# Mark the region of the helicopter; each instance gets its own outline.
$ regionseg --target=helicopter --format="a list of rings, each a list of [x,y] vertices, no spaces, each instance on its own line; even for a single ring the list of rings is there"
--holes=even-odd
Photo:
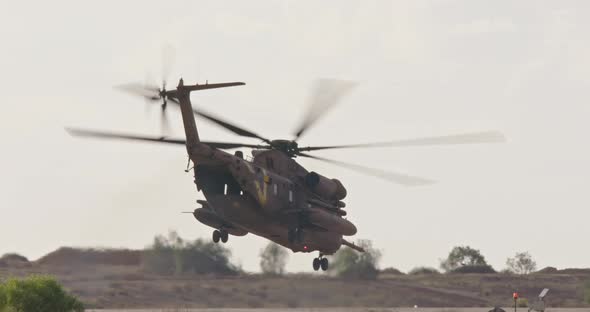
[[[126,91],[142,96],[148,101],[161,102],[162,116],[170,102],[180,107],[185,135],[184,139],[139,135],[74,128],[65,128],[73,136],[126,140],[181,145],[185,145],[188,156],[187,172],[193,172],[196,189],[203,192],[205,200],[196,200],[200,206],[191,212],[197,221],[212,228],[212,240],[216,243],[227,243],[230,236],[243,236],[249,233],[265,238],[296,252],[310,253],[316,251],[320,254],[312,260],[313,271],[326,271],[329,266],[327,255],[332,255],[343,245],[363,253],[363,248],[343,238],[357,234],[357,227],[346,218],[345,201],[347,190],[341,181],[304,168],[295,160],[298,156],[326,162],[407,186],[431,184],[431,180],[398,173],[390,172],[330,159],[310,154],[315,151],[332,149],[484,143],[493,143],[506,141],[502,133],[494,131],[489,131],[397,141],[342,145],[300,146],[298,141],[316,121],[356,86],[354,82],[337,80],[319,80],[312,94],[310,108],[295,132],[293,139],[270,139],[206,112],[193,108],[190,97],[192,92],[220,88],[243,86],[245,82],[212,83],[185,85],[182,77],[175,89],[167,90],[165,82],[159,87],[148,87],[132,84],[121,87]],[[205,119],[239,136],[260,140],[261,144],[252,144],[201,140],[199,134],[195,116]],[[252,158],[245,157],[242,151],[228,152],[240,148],[252,148]]]

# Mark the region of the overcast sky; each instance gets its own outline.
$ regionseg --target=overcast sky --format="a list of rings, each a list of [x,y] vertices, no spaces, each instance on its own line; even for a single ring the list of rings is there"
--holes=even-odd
[[[0,186],[0,253],[19,252],[33,260],[60,246],[99,246],[141,248],[150,243],[154,235],[176,229],[182,237],[210,239],[211,229],[181,212],[196,208],[195,199],[202,199],[184,168],[187,154],[183,147],[84,140],[67,136],[62,127],[75,126],[159,135],[158,108],[146,111],[143,101],[114,90],[112,85],[161,78],[162,47],[173,47],[176,57],[170,79],[173,85],[181,75],[187,82],[245,81],[244,87],[192,94],[193,104],[271,138],[290,138],[306,106],[306,97],[316,78],[335,78],[359,81],[357,89],[303,137],[302,144],[334,144],[399,139],[485,130],[502,130],[508,138],[507,144],[420,148],[326,151],[315,154],[438,180],[436,185],[407,188],[310,160],[300,160],[304,165],[327,176],[339,178],[348,189],[347,212],[359,230],[356,238],[370,239],[383,252],[382,267],[394,266],[405,271],[420,265],[437,266],[455,244],[476,247],[496,269],[504,268],[506,258],[518,251],[529,251],[541,266],[590,267],[590,249],[586,248],[590,237],[588,184],[590,173],[588,138],[590,131],[590,1],[283,1],[57,1],[12,1],[0,10],[0,87],[2,91]],[[258,252],[268,242],[257,236],[229,239],[234,261],[250,271],[258,271]],[[202,140],[245,141],[202,120],[197,121]],[[311,271],[312,254],[291,255],[288,271]],[[179,112],[170,111],[174,135],[183,136]]]

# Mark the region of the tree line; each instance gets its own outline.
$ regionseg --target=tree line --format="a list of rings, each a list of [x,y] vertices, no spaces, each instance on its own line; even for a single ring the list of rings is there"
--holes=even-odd
[[[160,274],[171,275],[191,273],[200,274],[209,273],[227,275],[239,274],[241,269],[230,262],[231,251],[222,245],[213,243],[208,240],[198,239],[192,241],[181,238],[176,232],[172,231],[167,236],[159,235],[155,237],[153,243],[144,250],[141,262],[143,267],[148,271]],[[379,269],[381,257],[381,251],[373,246],[370,240],[360,240],[356,243],[365,249],[366,253],[359,253],[349,248],[342,248],[331,257],[329,271],[332,275],[347,278],[363,278],[370,279],[375,278],[381,273],[404,274],[393,268]],[[455,246],[440,263],[440,270],[429,267],[418,267],[411,270],[407,274],[467,273],[495,273],[496,271],[486,260],[480,251],[469,246]],[[269,275],[280,275],[285,273],[290,251],[280,245],[270,242],[259,252],[261,273]],[[503,273],[526,274],[536,271],[536,264],[529,252],[517,252],[514,256],[507,259]]]

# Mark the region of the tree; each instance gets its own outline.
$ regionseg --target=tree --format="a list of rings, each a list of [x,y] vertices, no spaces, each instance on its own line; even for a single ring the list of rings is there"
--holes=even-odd
[[[480,251],[472,248],[468,246],[455,246],[444,261],[441,261],[440,267],[448,273],[456,270],[463,266],[478,267],[489,267],[483,255],[481,255]]]
[[[260,266],[263,273],[265,274],[282,275],[285,271],[285,266],[289,255],[286,249],[272,242],[268,242],[270,243],[260,252]]]
[[[377,249],[373,248],[370,240],[361,240],[356,243],[366,251],[364,253],[360,253],[349,248],[340,249],[334,256],[332,262],[329,267],[329,270],[335,272],[339,277],[370,279],[375,279],[379,272],[378,267],[378,263],[381,257],[381,252]]]
[[[527,252],[517,252],[515,256],[506,260],[506,264],[510,272],[518,274],[528,274],[536,270],[536,262],[533,260],[531,255]]]

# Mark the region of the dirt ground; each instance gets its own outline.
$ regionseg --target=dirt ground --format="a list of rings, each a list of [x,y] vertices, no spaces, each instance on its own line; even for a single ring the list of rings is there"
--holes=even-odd
[[[361,311],[464,312],[487,311],[495,305],[510,306],[512,302],[512,292],[516,290],[531,303],[543,288],[551,288],[547,300],[548,307],[587,308],[576,310],[564,310],[550,309],[546,311],[590,312],[590,305],[585,302],[585,284],[590,282],[590,270],[555,271],[548,273],[537,273],[524,276],[499,274],[380,275],[377,280],[350,280],[315,274],[291,274],[273,277],[256,274],[241,274],[237,276],[221,276],[188,274],[165,276],[147,272],[138,263],[138,253],[131,251],[111,253],[74,253],[70,252],[54,254],[39,261],[30,262],[15,257],[0,263],[0,279],[38,274],[55,276],[71,293],[75,295],[91,309],[138,309],[145,308],[162,309],[154,311],[278,311],[287,309],[291,311]],[[398,308],[387,309],[363,307],[414,307],[420,307],[408,309]],[[198,308],[207,310],[185,310],[188,308]],[[480,307],[464,309],[451,307]],[[528,311],[525,307],[518,311]]]
[[[489,308],[315,308],[293,309],[288,308],[286,309],[172,309],[150,310],[89,310],[87,311],[106,312],[174,312],[224,312],[228,311],[233,312],[268,312],[272,311],[279,312],[486,312],[490,310]],[[590,308],[548,308],[545,312],[589,312]],[[529,309],[519,307],[518,312],[525,312]],[[514,308],[503,308],[508,312],[514,311]]]

